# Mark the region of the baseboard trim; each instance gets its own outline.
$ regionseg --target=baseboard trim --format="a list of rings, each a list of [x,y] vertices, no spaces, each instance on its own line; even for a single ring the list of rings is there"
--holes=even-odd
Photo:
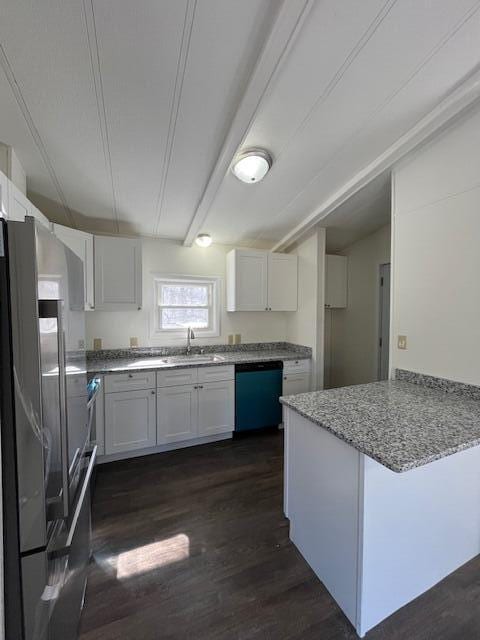
[[[228,432],[226,433],[200,437],[189,440],[161,445],[127,452],[98,456],[97,460],[97,464],[101,464],[155,454],[205,444],[207,444],[232,438],[232,432]]]

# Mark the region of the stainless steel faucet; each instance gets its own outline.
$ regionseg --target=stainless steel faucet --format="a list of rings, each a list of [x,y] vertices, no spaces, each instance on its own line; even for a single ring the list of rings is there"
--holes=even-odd
[[[196,338],[195,337],[193,330],[189,326],[187,329],[187,344],[186,351],[187,355],[190,355],[191,351],[191,340]]]

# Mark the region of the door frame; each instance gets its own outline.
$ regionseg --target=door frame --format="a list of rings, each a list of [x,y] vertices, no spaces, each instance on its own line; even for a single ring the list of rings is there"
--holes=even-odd
[[[383,307],[382,303],[385,290],[383,284],[383,271],[385,267],[389,267],[389,292],[391,289],[391,262],[385,262],[378,265],[378,276],[377,295],[378,311],[377,342],[377,379],[379,380],[386,379],[381,377],[382,375],[382,355],[386,349],[388,358],[387,373],[387,380],[390,367],[390,340],[387,341],[387,344],[383,344],[382,328],[383,320]],[[388,303],[389,315],[387,324],[389,331],[389,339],[390,336],[391,302],[389,293],[388,298]]]

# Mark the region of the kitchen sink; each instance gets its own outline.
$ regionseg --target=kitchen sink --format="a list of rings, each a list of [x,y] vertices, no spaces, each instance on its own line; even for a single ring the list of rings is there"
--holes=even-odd
[[[168,357],[164,359],[164,364],[186,363],[184,364],[193,363],[201,364],[222,362],[226,359],[219,355],[215,354],[192,354],[188,355],[181,355]]]
[[[130,366],[133,368],[153,367],[152,368],[175,364],[203,364],[224,362],[225,358],[224,357],[216,354],[192,354],[188,355],[181,355],[159,358],[147,358],[143,360],[135,360]]]

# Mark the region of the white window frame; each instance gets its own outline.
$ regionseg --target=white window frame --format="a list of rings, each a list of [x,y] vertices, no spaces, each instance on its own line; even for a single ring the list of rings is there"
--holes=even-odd
[[[209,306],[211,310],[211,326],[205,329],[192,327],[196,337],[201,338],[220,337],[220,311],[221,289],[222,279],[218,276],[193,276],[189,275],[153,274],[153,308],[152,337],[173,342],[185,340],[186,334],[186,328],[178,329],[164,329],[159,327],[159,292],[161,283],[180,284],[186,285],[191,284],[208,285],[212,287],[211,303]]]

